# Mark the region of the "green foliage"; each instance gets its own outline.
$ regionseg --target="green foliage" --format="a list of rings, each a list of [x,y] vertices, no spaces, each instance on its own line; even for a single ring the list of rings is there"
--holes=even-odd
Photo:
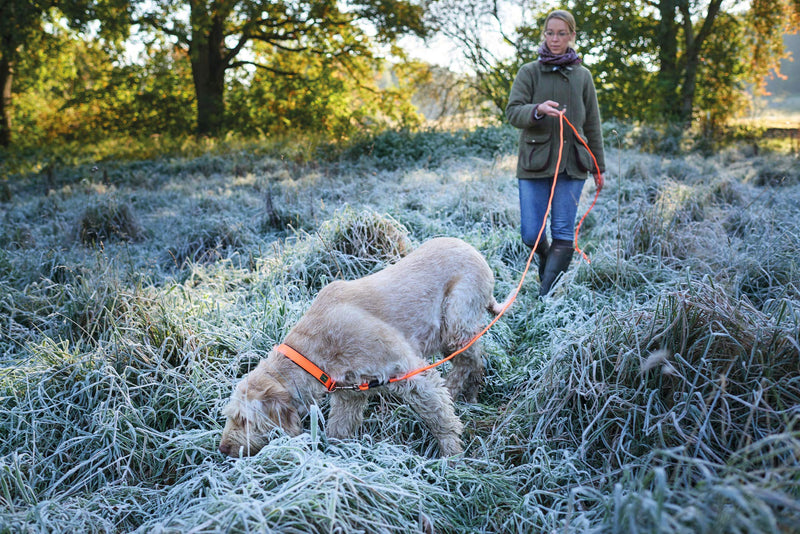
[[[70,140],[97,141],[118,133],[135,137],[188,135],[201,119],[202,133],[255,132],[314,131],[328,139],[341,140],[363,130],[378,130],[392,124],[415,128],[420,120],[410,101],[410,89],[402,76],[385,85],[378,74],[382,69],[362,23],[374,25],[377,40],[391,42],[404,33],[425,34],[422,5],[402,0],[389,2],[364,0],[346,12],[332,2],[272,3],[241,1],[233,8],[224,3],[192,4],[190,22],[181,1],[141,4],[136,18],[143,28],[155,28],[155,33],[144,32],[139,42],[145,47],[137,61],[131,62],[111,38],[124,33],[128,19],[128,2],[113,0],[100,2],[55,2],[61,11],[22,2],[14,10],[21,22],[5,18],[0,29],[17,39],[9,50],[22,50],[19,56],[0,50],[0,68],[12,59],[17,77],[13,90],[14,107],[0,106],[0,112],[17,133],[16,143],[23,148]],[[102,21],[104,41],[65,28],[81,26],[93,17]],[[211,36],[230,40],[217,43],[220,57],[199,54]],[[236,37],[240,45],[225,51],[225,44]],[[214,80],[199,81],[212,70]],[[211,32],[212,20],[223,26]],[[220,62],[210,67],[200,59]],[[245,49],[248,60],[236,57]],[[4,122],[0,134],[10,133]]]
[[[157,4],[142,1],[140,22],[158,32],[174,36],[190,57],[196,100],[198,134],[220,134],[226,130],[226,74],[232,75],[241,67],[248,66],[263,69],[275,78],[297,78],[288,82],[312,85],[318,80],[317,89],[324,87],[325,79],[336,79],[326,72],[329,65],[335,71],[357,77],[375,56],[372,43],[365,28],[374,28],[377,41],[393,42],[402,34],[411,33],[422,36],[427,32],[422,5],[404,0],[359,0],[348,6],[327,0],[302,0],[298,2],[262,2],[257,0],[217,1],[202,3],[174,1]],[[301,123],[306,112],[319,113],[321,109],[308,109],[309,100],[315,102],[321,97],[307,92],[299,103]],[[293,107],[292,94],[283,94],[282,104]],[[317,121],[324,116],[314,115]],[[267,88],[267,96],[273,91]],[[291,123],[293,117],[285,117]]]
[[[741,34],[749,31],[743,21],[724,13],[719,15],[713,31],[703,52],[701,60],[702,72],[696,100],[702,128],[707,138],[712,139],[720,137],[717,130],[732,118],[741,114],[741,110],[747,109],[749,102],[748,91],[753,74],[744,58],[748,57],[749,52],[747,43],[740,38]]]
[[[157,42],[147,46],[145,63],[125,62],[118,53],[104,49],[95,42],[86,42],[68,29],[49,35],[50,53],[27,58],[19,63],[20,79],[15,96],[15,123],[18,134],[17,149],[23,150],[47,144],[82,143],[107,143],[126,135],[138,141],[130,148],[146,144],[170,143],[172,138],[184,136],[194,129],[196,105],[189,58],[180,48]],[[303,76],[277,76],[260,68],[250,75],[233,78],[227,83],[225,128],[251,138],[288,136],[316,138],[313,143],[342,141],[356,135],[380,131],[392,125],[414,128],[420,124],[420,117],[410,101],[412,89],[404,77],[407,70],[402,64],[394,69],[387,84],[379,75],[380,62],[353,57],[347,66],[316,54],[275,52],[273,67],[281,69],[297,68],[303,71]],[[301,159],[315,157],[310,153]]]
[[[751,7],[747,21],[752,30],[746,37],[750,50],[750,60],[749,67],[756,75],[756,84],[763,92],[766,82],[767,76],[780,75],[780,60],[786,58],[787,54],[783,46],[782,38],[785,33],[796,33],[800,27],[800,3],[795,0],[784,0],[776,1],[756,0],[751,3]]]
[[[611,95],[599,94],[605,116],[660,122],[665,119],[689,124],[697,116],[710,137],[712,130],[740,113],[748,99],[750,86],[762,84],[768,69],[775,68],[783,52],[782,33],[793,30],[797,14],[787,2],[753,2],[747,12],[735,10],[721,2],[680,2],[661,0],[652,6],[643,2],[576,2],[571,4],[586,36],[591,53],[601,58],[597,66],[598,76]]]
[[[227,126],[234,131],[245,132],[257,131],[272,134],[283,132],[313,132],[321,138],[333,141],[342,141],[361,133],[378,131],[396,125],[413,128],[419,125],[420,118],[410,101],[411,90],[403,86],[404,80],[390,81],[386,87],[380,88],[380,63],[368,58],[351,58],[346,65],[316,54],[301,54],[294,52],[277,51],[269,58],[273,68],[283,71],[299,70],[303,75],[277,76],[271,71],[258,69],[252,75],[235,79],[231,82],[226,94]]]
[[[144,138],[155,135],[178,136],[191,129],[193,121],[192,109],[194,98],[190,90],[191,76],[186,59],[179,50],[169,50],[154,46],[149,49],[149,61],[143,65],[120,63],[120,53],[103,48],[97,41],[85,41],[76,33],[62,29],[47,36],[48,52],[22,59],[19,66],[20,81],[15,92],[15,123],[18,136],[16,144],[20,149],[67,142],[94,143],[125,135]]]
[[[35,56],[41,51],[38,47],[42,42],[43,27],[48,23],[58,26],[64,22],[71,28],[82,29],[94,22],[98,24],[100,34],[108,42],[113,42],[128,33],[130,0],[53,0],[37,1],[21,0],[12,2],[4,2],[2,19],[0,23],[0,146],[8,146],[11,141],[13,123],[12,118],[12,90],[17,63],[29,56]]]
[[[194,118],[192,112],[195,105],[195,97],[191,87],[191,73],[186,55],[179,49],[165,44],[148,48],[148,61],[141,65],[135,63],[116,66],[110,74],[108,82],[92,91],[79,92],[65,105],[70,106],[76,103],[85,104],[103,102],[104,106],[98,111],[99,131],[119,135],[129,134],[137,137],[156,136],[179,136],[191,131]]]
[[[605,119],[642,122],[658,127],[665,123],[677,123],[684,128],[697,122],[709,140],[715,139],[724,123],[741,114],[749,100],[752,86],[762,84],[771,71],[777,70],[780,58],[785,57],[781,35],[797,30],[796,2],[751,2],[747,11],[734,3],[662,0],[656,2],[628,1],[549,2],[536,4],[522,3],[524,16],[511,28],[501,15],[503,3],[474,0],[459,2],[445,0],[439,3],[438,21],[446,34],[459,43],[475,75],[474,86],[493,106],[492,113],[503,115],[511,83],[523,63],[535,60],[542,40],[542,26],[547,12],[555,8],[566,8],[575,15],[577,23],[577,50],[594,77],[602,114]],[[481,31],[497,33],[498,26],[501,31],[498,36],[516,49],[514,56],[505,60],[497,60]]]
[[[393,170],[420,165],[438,166],[449,159],[458,158],[471,155],[484,158],[491,158],[499,154],[507,152],[516,146],[517,130],[507,127],[496,128],[480,127],[470,131],[428,131],[388,130],[371,138],[355,142],[344,151],[343,156],[346,160],[364,161],[383,169]]]
[[[658,48],[655,21],[643,14],[645,2],[574,2],[570,7],[578,22],[578,32],[577,43],[586,65],[592,73],[597,90],[598,99],[603,117],[618,120],[655,120],[658,113],[658,103],[654,101],[655,88],[654,56]],[[541,40],[541,26],[526,30],[536,32],[529,36],[537,45]]]

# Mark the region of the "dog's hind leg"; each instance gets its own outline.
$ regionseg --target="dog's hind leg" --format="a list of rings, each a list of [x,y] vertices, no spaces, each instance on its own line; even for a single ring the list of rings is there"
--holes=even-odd
[[[484,270],[476,271],[454,281],[446,290],[446,295],[442,304],[442,329],[441,333],[442,351],[444,355],[449,355],[467,345],[481,329],[486,312],[488,302],[495,302],[492,296],[493,278],[487,266]],[[446,379],[446,386],[455,400],[462,396],[467,402],[475,402],[483,383],[484,367],[481,343],[479,339],[467,349],[453,358],[452,367]]]
[[[444,386],[444,382],[440,374],[435,371],[427,371],[410,379],[395,390],[420,417],[439,442],[441,456],[450,456],[458,454],[463,451],[461,436],[463,425],[455,412],[452,398],[449,392]]]
[[[368,395],[360,391],[358,392],[342,392],[332,394],[330,398],[330,412],[326,427],[326,432],[329,438],[343,439],[355,437],[357,431],[363,420],[363,414],[368,401]]]
[[[477,401],[478,394],[482,388],[485,368],[482,353],[481,341],[479,340],[452,359],[452,366],[446,377],[445,384],[453,399],[457,400],[461,397],[467,402],[473,403]],[[447,356],[462,347],[447,345],[443,351]],[[468,339],[464,344],[468,343]]]

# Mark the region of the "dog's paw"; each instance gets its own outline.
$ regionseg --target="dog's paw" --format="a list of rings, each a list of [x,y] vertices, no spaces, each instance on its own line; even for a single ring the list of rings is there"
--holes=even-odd
[[[442,457],[449,457],[457,455],[463,453],[463,446],[462,442],[460,438],[445,438],[440,440],[440,452]]]

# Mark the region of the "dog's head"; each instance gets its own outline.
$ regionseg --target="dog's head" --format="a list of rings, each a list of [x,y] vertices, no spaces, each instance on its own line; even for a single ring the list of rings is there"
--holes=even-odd
[[[269,442],[270,435],[276,427],[283,429],[288,434],[294,436],[302,432],[299,415],[293,404],[289,391],[271,374],[267,370],[262,362],[257,368],[243,378],[236,387],[230,401],[223,411],[227,418],[226,424],[223,430],[219,450],[230,457],[250,456],[256,454]]]

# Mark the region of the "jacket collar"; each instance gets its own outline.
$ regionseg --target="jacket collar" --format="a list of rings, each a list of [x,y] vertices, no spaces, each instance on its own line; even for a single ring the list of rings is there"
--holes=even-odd
[[[539,68],[542,72],[559,72],[565,75],[571,73],[575,69],[575,65],[556,66],[558,65],[547,64],[537,61]]]

